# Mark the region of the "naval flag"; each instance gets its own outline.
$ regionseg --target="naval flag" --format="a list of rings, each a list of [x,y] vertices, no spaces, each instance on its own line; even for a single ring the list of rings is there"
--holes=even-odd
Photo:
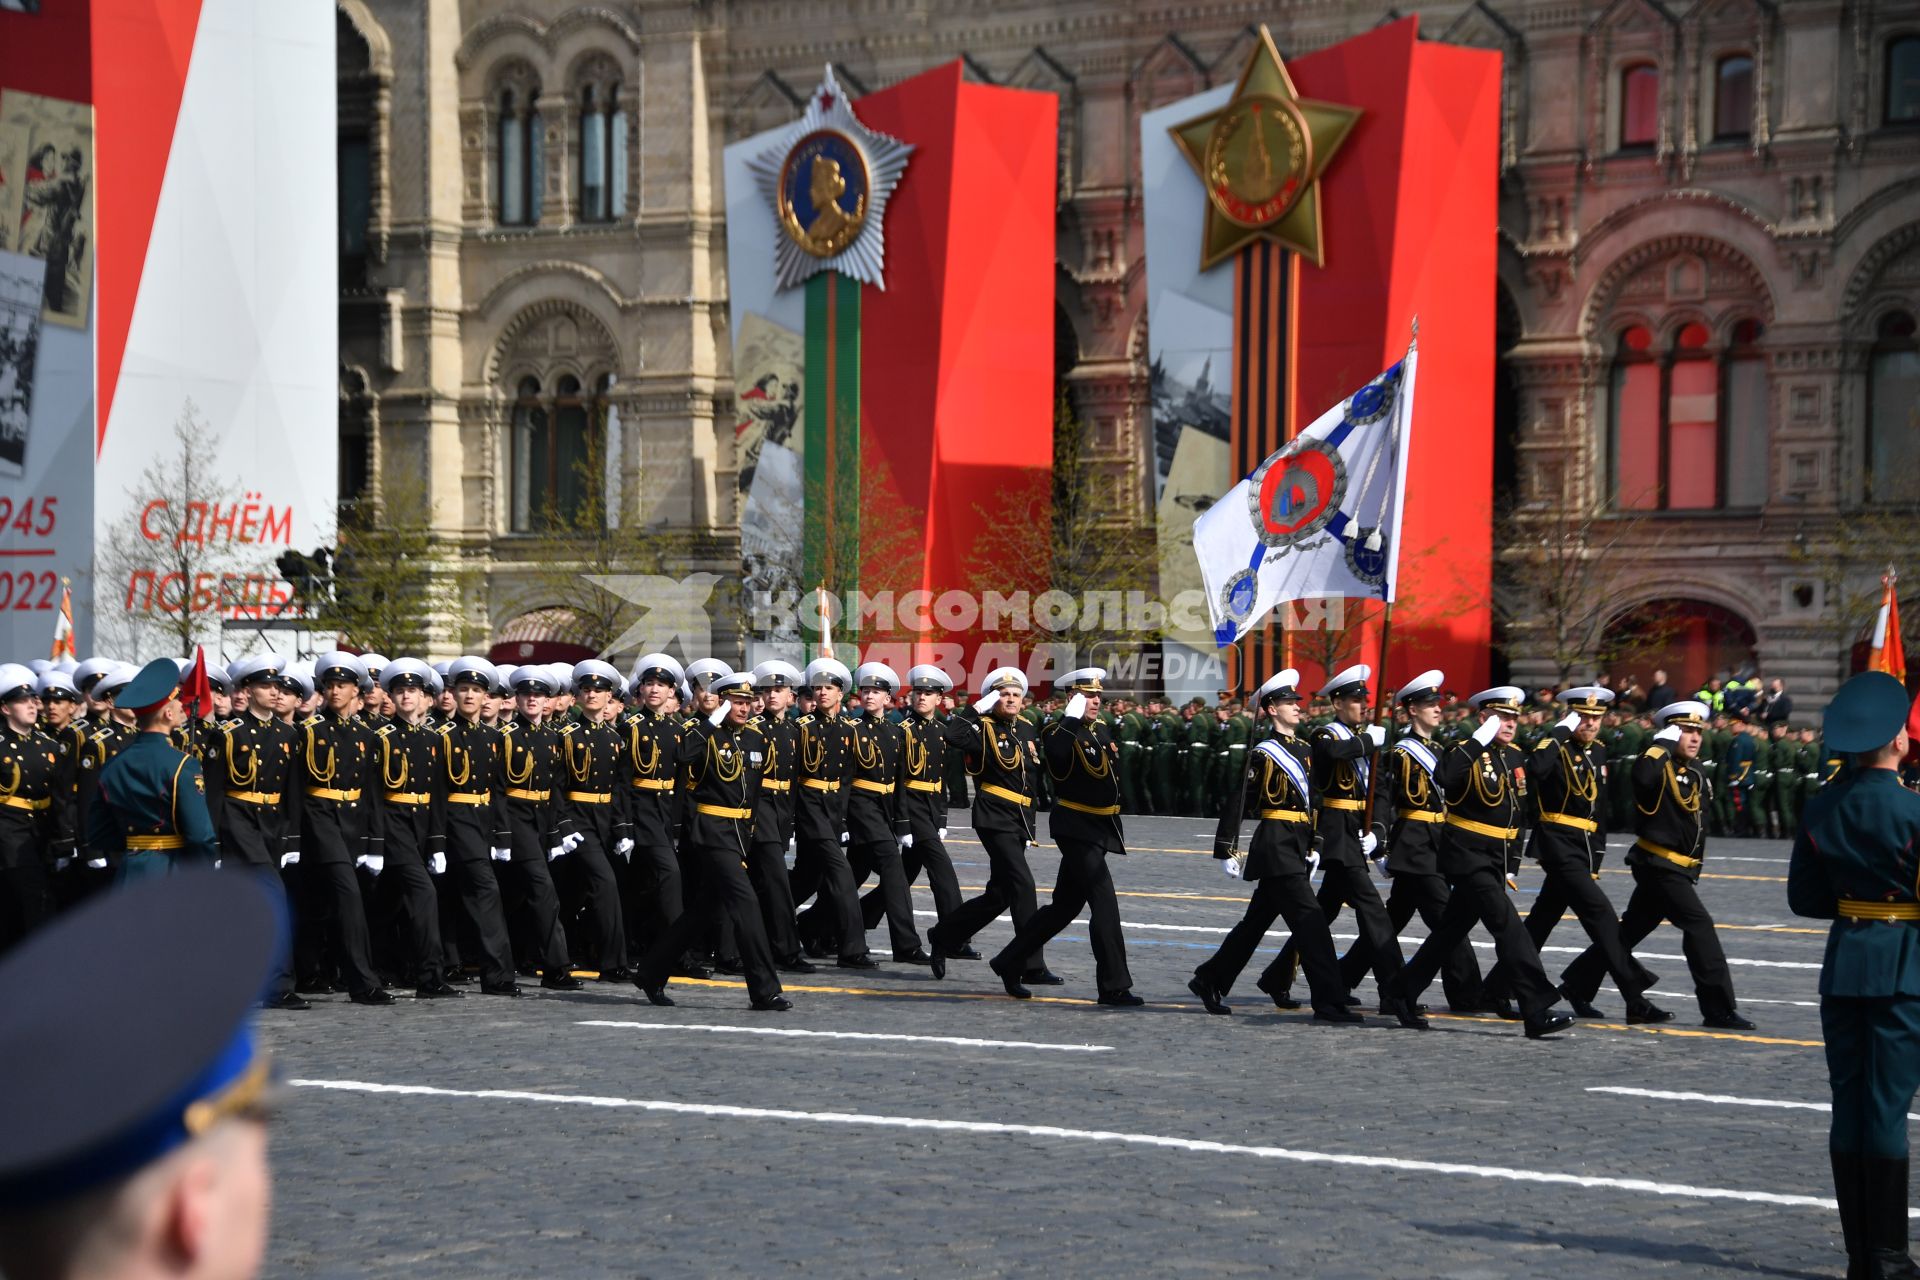
[[[1394,601],[1417,353],[1412,344],[1403,359],[1322,416],[1265,461],[1195,521],[1193,543],[1204,582],[1217,647],[1232,644],[1279,603],[1306,598],[1349,597]]]

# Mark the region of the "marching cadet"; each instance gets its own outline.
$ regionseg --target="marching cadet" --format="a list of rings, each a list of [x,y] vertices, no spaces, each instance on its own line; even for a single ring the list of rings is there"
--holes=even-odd
[[[806,667],[805,680],[814,697],[815,710],[797,720],[795,815],[797,854],[790,885],[797,904],[819,893],[817,935],[801,932],[812,953],[824,956],[831,947],[837,949],[839,967],[868,970],[879,965],[868,953],[857,887],[848,858],[850,783],[853,776],[853,721],[842,712],[842,698],[852,682],[851,673],[837,659],[817,658]]]
[[[752,676],[741,673],[713,677],[705,690],[719,704],[679,737],[677,763],[688,786],[687,825],[683,847],[696,871],[693,878],[699,895],[724,914],[730,923],[746,977],[752,1010],[777,1012],[793,1007],[782,993],[756,899],[744,868],[760,775],[738,733],[750,719],[753,690]],[[664,991],[674,963],[704,928],[703,912],[686,909],[651,946],[636,968],[634,980],[653,1005],[671,1006],[674,1002]]]
[[[1132,993],[1120,920],[1107,854],[1125,855],[1116,768],[1118,752],[1103,726],[1096,725],[1104,669],[1084,668],[1064,674],[1054,687],[1072,692],[1060,717],[1045,727],[1041,739],[1046,770],[1054,788],[1055,802],[1049,816],[1049,832],[1060,853],[1059,871],[1051,902],[1035,911],[1003,950],[989,962],[1010,996],[1025,1000],[1032,995],[1019,979],[1030,958],[1086,909],[1090,911],[1089,936],[1095,959],[1098,1004],[1136,1007],[1145,1001]],[[944,962],[934,961],[935,977],[944,977]]]
[[[1382,861],[1392,883],[1385,909],[1396,936],[1417,913],[1430,931],[1443,915],[1451,893],[1439,866],[1439,850],[1444,834],[1445,806],[1439,781],[1440,761],[1445,747],[1432,736],[1441,716],[1443,672],[1429,669],[1399,689],[1394,698],[1407,720],[1407,733],[1396,738],[1382,766],[1386,772],[1381,782],[1392,788],[1393,815],[1391,825],[1376,819],[1373,830],[1385,837],[1386,858]],[[1440,972],[1449,1010],[1458,1013],[1486,1011],[1487,1005],[1480,970],[1471,945],[1463,941],[1444,960]],[[1349,991],[1358,984],[1370,964],[1370,950],[1363,938],[1355,942],[1340,960],[1340,977]]]
[[[18,663],[0,664],[0,712],[4,712],[4,727],[0,729],[0,951],[5,951],[46,921],[53,907],[49,875],[58,861],[72,858],[74,846],[74,762],[59,743],[40,731],[37,724],[41,706],[33,670]]]
[[[402,658],[382,665],[379,685],[394,713],[373,730],[377,745],[379,785],[376,799],[382,843],[376,875],[377,913],[401,939],[406,969],[419,998],[450,998],[464,995],[444,980],[439,903],[434,877],[446,873],[444,738],[425,722],[437,675],[420,659]]]
[[[1036,843],[1031,768],[1039,753],[1029,725],[1017,715],[1028,686],[1026,676],[1016,667],[1004,666],[987,673],[979,698],[948,722],[948,744],[966,751],[969,773],[976,779],[972,824],[990,860],[986,888],[928,931],[928,940],[937,975],[944,976],[944,959],[977,958],[968,944],[976,933],[1004,912],[1010,912],[1017,932],[1025,927],[1037,910],[1037,891],[1025,850]],[[1058,985],[1063,981],[1047,969],[1039,947],[1026,955],[1027,970],[1019,976],[1025,984]]]
[[[679,818],[674,800],[679,741],[679,718],[674,711],[674,692],[686,677],[680,662],[667,654],[654,652],[637,659],[630,685],[632,707],[621,725],[631,772],[627,782],[627,811],[635,844],[627,865],[627,920],[631,936],[661,937],[684,910],[683,874],[673,841]],[[712,972],[689,956],[682,956],[676,974],[692,978],[709,978]]]
[[[1695,764],[1708,710],[1701,702],[1681,701],[1662,708],[1654,714],[1661,727],[1632,770],[1638,821],[1636,842],[1626,857],[1636,885],[1620,921],[1621,944],[1631,950],[1665,920],[1684,934],[1684,950],[1706,1026],[1728,1030],[1753,1030],[1755,1024],[1738,1013],[1729,969],[1710,914],[1700,900],[1696,886],[1704,861],[1706,836],[1703,821],[1707,787]],[[1597,947],[1589,947],[1564,971],[1562,989],[1570,1001],[1590,1004],[1607,963]]]
[[[302,789],[294,783],[296,732],[276,715],[283,695],[278,686],[286,661],[273,653],[237,660],[228,670],[243,704],[239,714],[219,724],[203,763],[210,811],[214,822],[224,869],[253,873],[276,900],[287,900],[280,868],[288,854],[297,857]],[[309,1008],[308,1002],[294,992],[294,972],[286,957],[278,961],[262,1006],[292,1010]]]
[[[1626,1021],[1631,1024],[1663,1023],[1675,1016],[1645,1000],[1644,992],[1658,980],[1636,962],[1619,938],[1619,921],[1611,902],[1598,883],[1600,865],[1605,856],[1606,836],[1599,805],[1599,782],[1605,767],[1604,749],[1595,742],[1601,719],[1615,695],[1599,685],[1564,690],[1558,697],[1570,710],[1532,751],[1527,764],[1528,786],[1538,804],[1538,818],[1527,852],[1541,866],[1545,877],[1525,925],[1537,953],[1570,906],[1626,1001]],[[1508,968],[1503,960],[1488,977],[1486,991],[1495,1001],[1506,1002]],[[1568,998],[1577,1016],[1601,1017],[1589,1003]]]
[[[625,982],[630,979],[623,910],[613,859],[629,857],[635,845],[631,822],[622,800],[630,775],[622,732],[603,718],[622,679],[616,669],[603,661],[589,659],[573,666],[571,675],[575,712],[561,723],[563,808],[572,818],[572,853],[555,866],[563,891],[564,914],[568,918],[582,917],[591,939],[591,953],[602,982]]]
[[[802,953],[786,856],[794,847],[794,795],[798,734],[797,720],[789,714],[804,675],[785,661],[771,660],[754,667],[751,680],[763,708],[741,729],[740,740],[752,763],[761,769],[761,782],[754,801],[755,813],[747,860],[748,877],[758,902],[777,971],[804,974],[817,971]]]
[[[559,903],[549,864],[570,852],[571,821],[554,799],[562,780],[559,736],[547,722],[547,703],[555,684],[553,673],[541,665],[517,667],[512,678],[516,714],[501,728],[500,750],[510,857],[502,866],[508,920],[519,919],[528,959],[539,968],[544,989],[577,990],[584,985],[572,975],[565,934],[559,919]]]
[[[903,762],[898,800],[907,828],[901,851],[901,870],[908,886],[924,871],[935,903],[936,921],[945,921],[959,908],[962,898],[952,861],[945,847],[947,813],[941,781],[946,769],[947,730],[936,714],[951,681],[938,666],[922,664],[912,667],[908,673],[909,695],[908,713],[901,723]],[[863,897],[863,922],[869,930],[877,925],[886,901],[878,888]]]
[[[360,860],[380,852],[372,793],[379,784],[373,736],[353,714],[364,673],[356,656],[334,651],[313,661],[322,702],[321,710],[301,721],[294,751],[297,784],[302,788],[299,846],[303,906],[321,921],[353,1003],[384,1006],[393,1002],[372,968],[369,933],[356,867]]]
[[[1370,753],[1384,742],[1385,729],[1376,723],[1361,729],[1368,705],[1370,668],[1362,663],[1335,674],[1319,691],[1333,706],[1335,717],[1314,730],[1310,737],[1313,792],[1316,801],[1323,881],[1316,899],[1330,924],[1343,906],[1351,906],[1384,1002],[1387,981],[1400,971],[1403,959],[1390,919],[1367,869],[1369,859],[1382,855],[1376,833],[1362,829],[1371,780]],[[1288,990],[1297,965],[1297,948],[1290,938],[1271,970],[1274,976],[1263,989],[1282,1008],[1293,1007]]]
[[[1821,1019],[1832,1093],[1829,1150],[1850,1277],[1914,1277],[1920,1273],[1909,1253],[1909,1144],[1907,1115],[1920,1084],[1920,903],[1917,899],[1913,851],[1920,840],[1920,798],[1900,786],[1896,770],[1907,751],[1909,700],[1902,682],[1882,672],[1852,676],[1835,695],[1824,715],[1825,740],[1834,751],[1852,757],[1853,768],[1809,804],[1792,850],[1788,884],[1789,907],[1800,916],[1831,920],[1820,980]]]
[[[856,669],[855,682],[864,710],[855,720],[852,738],[853,768],[848,805],[848,854],[856,891],[870,873],[878,875],[880,903],[887,918],[893,960],[898,963],[932,965],[913,920],[913,911],[902,856],[914,839],[902,802],[905,730],[885,717],[901,681],[897,673],[886,663],[868,662]],[[862,903],[863,938],[866,906]]]
[[[449,664],[447,680],[454,697],[454,715],[440,728],[444,800],[441,821],[450,874],[460,899],[463,947],[478,953],[482,993],[517,998],[520,994],[496,871],[511,861],[511,841],[506,816],[499,733],[485,722],[496,681],[496,669],[482,657],[464,656]]]
[[[1211,1014],[1231,1014],[1225,997],[1276,918],[1284,918],[1293,937],[1300,940],[1299,955],[1309,983],[1315,1019],[1339,1024],[1364,1021],[1346,1005],[1347,986],[1338,973],[1328,923],[1313,894],[1309,876],[1319,858],[1312,851],[1313,828],[1309,749],[1295,734],[1301,715],[1297,672],[1287,668],[1268,680],[1255,694],[1254,704],[1270,723],[1272,734],[1253,749],[1250,763],[1239,782],[1226,793],[1214,841],[1214,858],[1224,860],[1228,875],[1256,882],[1247,910],[1214,955],[1198,967],[1187,985]],[[1238,852],[1242,820],[1249,815],[1258,822],[1246,854]]]
[[[1524,693],[1514,686],[1502,686],[1476,693],[1468,702],[1484,717],[1471,739],[1450,749],[1441,765],[1440,781],[1447,812],[1440,864],[1451,890],[1447,907],[1422,946],[1385,988],[1385,993],[1400,1002],[1395,1012],[1403,1026],[1425,1029],[1428,1022],[1412,1008],[1453,947],[1463,941],[1477,920],[1494,938],[1497,954],[1511,973],[1528,1039],[1542,1038],[1572,1026],[1573,1017],[1551,1011],[1558,997],[1506,892],[1507,867],[1520,833],[1521,798],[1514,777],[1516,751],[1511,746]]]
[[[69,854],[54,861],[48,881],[53,910],[65,910],[106,885],[110,877],[103,869],[88,868],[83,846],[87,808],[95,775],[81,768],[89,753],[86,723],[80,713],[84,700],[66,672],[54,668],[39,674],[34,688],[43,710],[38,728],[58,745],[69,786],[67,801],[72,809],[76,846]]]

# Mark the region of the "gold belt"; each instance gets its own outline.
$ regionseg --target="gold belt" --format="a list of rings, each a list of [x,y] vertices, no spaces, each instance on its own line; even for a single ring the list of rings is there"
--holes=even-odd
[[[585,792],[568,791],[565,796],[569,801],[590,804],[610,804],[613,798],[612,793]]]
[[[1310,815],[1303,811],[1280,809],[1264,809],[1258,811],[1257,817],[1261,820],[1266,820],[1296,822],[1310,822]]]
[[[1119,814],[1122,808],[1117,804],[1106,806],[1091,806],[1055,796],[1055,804],[1059,807],[1098,816],[1111,816]]]
[[[1515,840],[1521,833],[1517,828],[1503,828],[1447,814],[1445,820],[1448,825],[1476,834],[1505,841]]]
[[[1702,865],[1702,859],[1692,857],[1664,847],[1655,845],[1643,839],[1636,842],[1636,849],[1655,855],[1674,864],[1688,869],[1697,868]]]
[[[910,790],[939,794],[943,789],[942,783],[910,780],[903,784]]]
[[[760,785],[763,790],[778,792],[785,792],[790,791],[792,784],[789,779],[774,779],[762,777]]]
[[[446,798],[449,803],[472,805],[476,806],[489,804],[491,800],[491,792],[470,793],[454,792],[448,794]]]
[[[892,783],[884,783],[862,778],[856,778],[851,781],[854,788],[881,794],[892,794],[895,789]]]
[[[1446,815],[1442,812],[1417,809],[1402,810],[1398,816],[1406,820],[1430,823],[1443,823],[1446,819]]]
[[[510,799],[540,803],[548,801],[551,795],[551,791],[546,789],[537,790],[525,789],[508,789],[504,794]]]
[[[1884,902],[1841,898],[1838,903],[1838,913],[1843,919],[1872,920],[1891,922],[1902,921],[1920,921],[1920,902],[1912,901]]]
[[[131,851],[174,851],[184,849],[185,839],[176,833],[166,835],[127,835],[126,840],[127,848]]]
[[[384,798],[388,803],[408,805],[426,805],[431,803],[431,796],[426,793],[409,793],[393,791],[385,792]]]
[[[633,786],[638,789],[651,790],[672,790],[675,784],[673,779],[633,778]]]
[[[696,808],[698,813],[709,816],[732,819],[751,819],[753,815],[752,809],[722,806],[703,803],[697,803]]]
[[[1029,797],[994,784],[981,784],[978,789],[980,793],[991,795],[1024,806],[1029,806],[1033,803]]]
[[[279,804],[282,798],[282,793],[267,793],[252,791],[230,791],[225,793],[225,799],[259,805],[270,806]]]
[[[1321,807],[1340,810],[1357,811],[1364,811],[1364,802],[1360,800],[1330,798],[1320,801]]]
[[[307,796],[318,799],[345,802],[353,802],[360,800],[361,792],[358,788],[345,790],[319,787],[307,787],[306,792]]]
[[[806,778],[802,780],[802,785],[808,788],[828,792],[834,792],[840,790],[840,783],[836,780],[832,780],[816,778]]]
[[[1595,820],[1562,813],[1543,811],[1540,816],[1542,820],[1574,828],[1588,833],[1597,832],[1598,824]]]
[[[0,805],[10,808],[36,812],[48,809],[51,803],[51,798],[32,799],[15,796],[0,797]]]

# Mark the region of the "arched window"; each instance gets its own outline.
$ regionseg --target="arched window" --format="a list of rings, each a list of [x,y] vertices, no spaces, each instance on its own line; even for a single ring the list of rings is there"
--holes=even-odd
[[[1767,497],[1767,421],[1766,366],[1757,345],[1762,330],[1757,321],[1736,324],[1729,346],[1716,351],[1711,331],[1701,322],[1683,324],[1666,352],[1656,351],[1651,331],[1640,325],[1625,330],[1618,341],[1610,380],[1610,452],[1614,507],[1624,510],[1704,510],[1761,506]]]
[[[1920,35],[1907,35],[1889,41],[1886,52],[1886,80],[1883,122],[1890,125],[1920,123]]]
[[[537,495],[545,492],[544,471],[548,434],[548,410],[539,402],[541,387],[538,379],[526,376],[519,384],[510,427],[510,529],[515,532],[533,531]]]
[[[509,226],[532,225],[539,221],[542,210],[543,139],[539,112],[534,106],[537,90],[505,88],[501,91],[498,103],[498,186],[497,197],[498,223]]]
[[[1662,458],[1661,371],[1652,351],[1653,337],[1646,327],[1636,326],[1626,329],[1618,338],[1610,380],[1610,406],[1611,468],[1616,507],[1623,509],[1654,509],[1661,505],[1660,485]]]
[[[1879,502],[1905,503],[1920,502],[1920,344],[1916,343],[1915,316],[1898,310],[1883,317],[1878,326],[1869,366],[1868,413],[1869,496]]]
[[[1750,510],[1764,505],[1769,490],[1767,361],[1757,345],[1765,329],[1757,320],[1740,320],[1733,328],[1723,370],[1723,429],[1725,460],[1725,507]]]
[[[601,452],[595,445],[602,416],[602,397],[587,391],[578,378],[566,373],[554,381],[550,394],[544,394],[540,380],[530,376],[520,380],[510,424],[510,529],[514,532],[538,532],[551,529],[576,530],[582,520],[595,520],[602,505],[598,500],[604,478],[597,465]]]
[[[580,151],[578,204],[582,221],[612,221],[624,210],[626,195],[626,116],[619,102],[619,84],[587,84],[581,91],[579,127]]]
[[[1713,141],[1745,141],[1751,137],[1754,97],[1754,61],[1747,54],[1736,54],[1721,58],[1717,64],[1713,105]]]
[[[1710,332],[1704,324],[1696,322],[1684,325],[1675,338],[1671,352],[1669,377],[1663,486],[1666,500],[1662,505],[1671,509],[1710,509],[1720,506],[1719,466],[1720,406],[1718,368],[1710,347]]]
[[[1658,141],[1659,109],[1659,71],[1652,63],[1640,63],[1623,68],[1620,81],[1619,146],[1620,150],[1651,149]]]

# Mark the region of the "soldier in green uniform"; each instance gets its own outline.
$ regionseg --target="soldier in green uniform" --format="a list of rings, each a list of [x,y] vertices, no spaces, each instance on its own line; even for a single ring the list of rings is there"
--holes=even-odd
[[[1799,776],[1799,744],[1789,723],[1785,721],[1776,721],[1767,726],[1770,742],[1770,771],[1766,781],[1766,797],[1762,805],[1770,834],[1778,838],[1792,838],[1796,825]]]
[[[1645,748],[1650,736],[1635,717],[1623,717],[1618,734],[1608,749],[1608,793],[1612,818],[1609,824],[1609,830],[1625,831],[1633,829],[1633,790],[1632,773],[1633,763]]]
[[[1145,722],[1129,699],[1117,698],[1113,704],[1115,715],[1112,731],[1119,753],[1117,767],[1123,813],[1137,814],[1146,812],[1139,786],[1140,780],[1138,762],[1142,750],[1141,737]]]
[[[1732,795],[1726,779],[1727,759],[1733,736],[1725,716],[1715,713],[1703,738],[1699,769],[1712,785],[1712,794],[1708,808],[1709,834],[1723,838],[1732,834]]]
[[[1760,838],[1775,838],[1771,808],[1774,766],[1776,751],[1767,727],[1749,712],[1750,720],[1749,731],[1754,741],[1755,753],[1754,769],[1750,775],[1751,786],[1747,795],[1749,823],[1753,834]]]
[[[1183,760],[1185,804],[1181,812],[1187,816],[1206,816],[1209,782],[1212,770],[1214,731],[1214,719],[1201,699],[1195,696],[1187,705],[1185,727],[1185,753]]]
[[[1884,673],[1867,671],[1848,680],[1829,705],[1823,722],[1828,747],[1851,758],[1853,767],[1808,805],[1805,825],[1796,838],[1789,867],[1788,904],[1798,916],[1832,920],[1820,980],[1821,1016],[1832,1091],[1829,1149],[1850,1277],[1920,1277],[1908,1250],[1909,1147],[1907,1113],[1920,1086],[1920,923],[1912,851],[1920,837],[1920,798],[1900,786],[1897,769],[1910,744],[1905,727],[1910,704],[1902,682]]]
[[[1150,710],[1155,726],[1152,754],[1154,812],[1163,815],[1174,815],[1182,812],[1181,795],[1183,778],[1182,763],[1185,735],[1184,719],[1164,699],[1156,698],[1150,702]]]
[[[1730,712],[1734,735],[1726,757],[1726,780],[1732,807],[1731,833],[1737,836],[1746,836],[1754,833],[1753,796],[1755,776],[1762,759],[1758,744],[1743,713]]]
[[[1803,811],[1826,783],[1827,752],[1815,729],[1807,725],[1800,730],[1801,745],[1799,757],[1801,776],[1799,803]]]
[[[186,711],[177,697],[178,669],[170,659],[156,659],[143,668],[120,694],[119,704],[134,710],[137,735],[100,773],[97,802],[89,808],[88,848],[98,855],[103,850],[116,866],[122,881],[168,872],[176,861],[197,861],[210,866],[219,856],[216,837],[205,797],[204,779],[197,759],[172,748],[168,735],[187,721]]]
[[[1236,700],[1222,705],[1215,747],[1215,766],[1209,812],[1215,814],[1221,813],[1224,799],[1230,788],[1244,780],[1252,734],[1252,724]]]

